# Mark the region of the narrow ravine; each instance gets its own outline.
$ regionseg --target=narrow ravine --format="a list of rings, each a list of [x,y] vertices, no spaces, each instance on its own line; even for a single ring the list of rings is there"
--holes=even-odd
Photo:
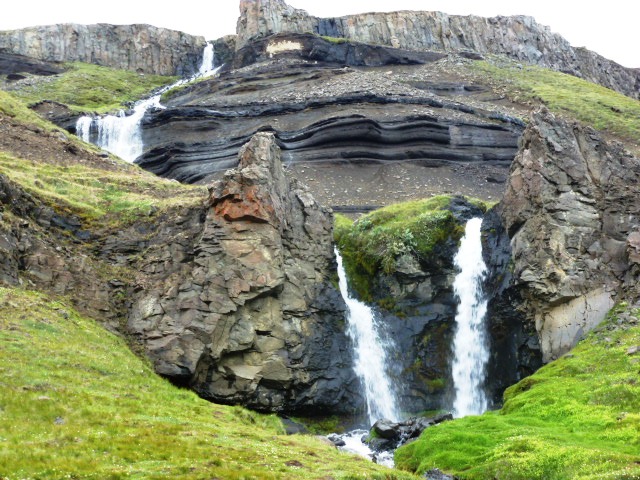
[[[489,349],[485,321],[487,306],[487,298],[483,295],[482,284],[488,271],[482,257],[481,229],[482,218],[473,218],[466,223],[464,236],[454,260],[458,272],[453,285],[458,302],[456,317],[456,327],[453,345],[454,358],[452,365],[452,374],[455,391],[455,398],[453,404],[453,415],[458,418],[470,415],[478,415],[487,410],[488,403],[484,387],[487,363],[489,359]]]

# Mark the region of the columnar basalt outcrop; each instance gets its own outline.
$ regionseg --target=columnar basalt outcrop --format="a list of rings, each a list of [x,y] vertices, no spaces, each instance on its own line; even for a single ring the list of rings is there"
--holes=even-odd
[[[139,24],[127,25],[96,24],[90,25],[67,24],[32,27],[18,30],[0,32],[0,51],[52,62],[68,62],[77,61],[152,74],[187,76],[197,72],[202,59],[203,49],[206,43],[204,37],[191,35],[178,31]]]
[[[640,98],[640,70],[626,68],[589,50],[573,48],[566,39],[527,16],[501,16],[489,18],[474,16],[457,16],[439,12],[421,12],[405,11],[385,13],[369,13],[333,18],[320,18],[309,15],[306,11],[292,8],[282,0],[240,0],[240,15],[237,26],[237,49],[242,48],[255,39],[279,33],[313,33],[323,36],[344,38],[358,42],[392,46],[398,48],[447,52],[470,51],[481,54],[503,54],[523,62],[545,66],[566,72],[606,86],[634,98]]]
[[[238,168],[227,172],[224,178],[210,187],[210,199],[198,235],[193,238],[190,251],[172,252],[172,245],[158,245],[147,256],[141,268],[151,276],[149,282],[136,297],[128,323],[129,331],[140,339],[159,373],[194,389],[206,398],[225,403],[240,403],[261,410],[315,413],[328,412],[355,412],[361,405],[357,380],[351,366],[351,352],[344,328],[344,303],[330,280],[336,267],[332,247],[332,214],[317,203],[304,187],[287,178],[281,164],[279,150],[272,134],[259,133],[240,150]]]
[[[521,148],[513,163],[507,189],[501,204],[501,215],[511,245],[513,285],[522,297],[521,313],[523,318],[537,329],[544,361],[549,361],[564,353],[601,321],[617,300],[637,297],[637,241],[640,222],[640,200],[635,189],[640,179],[640,160],[627,152],[618,144],[608,144],[592,129],[558,119],[547,111],[536,112],[521,140]]]

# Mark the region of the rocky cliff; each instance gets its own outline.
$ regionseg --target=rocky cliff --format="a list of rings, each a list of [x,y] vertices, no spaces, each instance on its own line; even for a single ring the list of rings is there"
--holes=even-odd
[[[118,25],[100,24],[90,25],[68,24],[33,27],[11,31],[0,31],[0,52],[22,55],[43,61],[64,62],[77,61],[153,74],[187,76],[197,72],[202,59],[203,49],[206,43],[204,37],[190,35],[177,31],[145,25]]]
[[[335,267],[332,245],[332,214],[317,203],[304,187],[286,178],[273,135],[261,132],[239,151],[239,168],[227,172],[222,180],[211,186],[209,205],[195,228],[198,233],[181,240],[178,234],[174,242],[158,244],[146,254],[140,268],[150,276],[143,289],[136,297],[128,322],[128,330],[141,341],[159,373],[194,389],[204,397],[221,403],[240,403],[260,410],[317,413],[327,412],[353,413],[361,406],[357,380],[352,369],[349,343],[344,331],[344,303],[331,282]]]
[[[512,279],[507,295],[513,296],[514,291],[523,298],[518,309],[524,322],[536,327],[544,360],[549,361],[565,353],[590,330],[600,323],[616,301],[637,298],[637,255],[640,221],[640,202],[635,188],[640,179],[640,160],[627,152],[619,144],[606,142],[593,129],[559,119],[546,111],[536,113],[521,140],[521,148],[513,163],[506,191],[499,207],[503,224],[510,240],[511,263],[507,268]]]
[[[538,24],[533,17],[521,16],[484,18],[476,16],[455,16],[440,12],[416,12],[404,11],[388,13],[368,13],[335,18],[321,18],[310,16],[307,12],[287,5],[284,0],[240,0],[240,15],[237,26],[237,48],[243,47],[255,39],[279,33],[303,33],[308,32],[323,36],[342,38],[364,43],[384,45],[413,50],[433,50],[443,52],[471,51],[480,54],[503,54],[522,62],[545,66],[578,76],[636,98],[640,97],[640,70],[623,67],[589,50],[573,48],[563,37],[550,31],[548,27]]]

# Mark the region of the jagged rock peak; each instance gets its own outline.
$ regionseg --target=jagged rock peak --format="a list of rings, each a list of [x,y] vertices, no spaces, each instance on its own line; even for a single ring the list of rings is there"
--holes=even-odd
[[[602,320],[616,301],[623,299],[635,301],[638,297],[638,239],[640,235],[640,199],[632,186],[640,183],[640,160],[624,150],[620,144],[608,144],[593,129],[559,119],[544,109],[535,113],[521,140],[521,148],[513,162],[507,188],[501,204],[503,222],[511,241],[514,282],[524,297],[523,315],[535,326],[539,336],[544,361],[551,361],[567,351]]]
[[[423,12],[404,11],[384,13],[366,13],[335,18],[322,18],[311,16],[305,11],[291,7],[282,0],[241,0],[238,24],[236,49],[240,49],[255,39],[279,33],[313,33],[324,36],[344,38],[359,42],[392,46],[398,48],[418,50],[434,50],[447,52],[472,51],[481,54],[503,54],[522,62],[539,65],[563,71],[615,90],[634,98],[640,98],[640,70],[626,68],[595,53],[582,48],[573,48],[568,41],[545,26],[538,24],[532,16],[500,16],[489,18],[470,15],[466,16],[449,15],[442,12]]]
[[[204,37],[191,35],[178,31],[141,24],[125,25],[95,24],[91,25],[69,24],[57,24],[0,32],[0,51],[26,56],[45,61],[62,62],[77,61],[152,74],[185,76],[197,72],[202,58],[202,51],[206,43]]]
[[[210,203],[201,216],[200,225],[180,254],[174,242],[158,242],[160,251],[147,254],[148,263],[142,270],[155,273],[135,300],[128,324],[129,329],[144,345],[158,372],[194,389],[204,397],[223,403],[239,403],[259,410],[312,413],[353,411],[362,405],[362,398],[357,391],[348,339],[344,330],[344,302],[330,280],[335,270],[332,235],[332,212],[317,203],[305,187],[286,177],[280,158],[280,151],[271,133],[257,133],[239,152],[239,165],[210,187]]]

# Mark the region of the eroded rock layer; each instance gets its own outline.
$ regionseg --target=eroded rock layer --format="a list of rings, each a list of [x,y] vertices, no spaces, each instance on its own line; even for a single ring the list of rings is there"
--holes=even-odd
[[[444,86],[431,78],[431,64],[449,61],[438,57],[420,57],[421,65],[403,65],[404,54],[391,48],[385,50],[396,63],[360,69],[345,67],[343,63],[317,62],[302,58],[309,51],[307,41],[327,47],[327,42],[312,36],[277,37],[261,44],[263,50],[287,40],[301,41],[304,49],[279,52],[272,59],[228,72],[186,88],[165,99],[166,109],[150,112],[142,123],[145,153],[136,161],[143,167],[159,175],[191,183],[204,183],[237,164],[237,150],[257,131],[272,131],[282,151],[283,162],[310,185],[315,196],[328,205],[335,206],[347,202],[358,205],[375,205],[446,192],[496,198],[500,192],[511,161],[517,150],[517,141],[524,124],[514,116],[486,109],[479,97],[494,95],[485,87],[450,82]],[[376,185],[367,185],[355,179],[343,188],[331,176],[357,177],[356,168],[362,176],[377,177]],[[405,184],[396,181],[407,176],[412,193],[393,194]],[[351,187],[348,195],[333,199],[327,192],[340,192]],[[386,186],[388,199],[371,190]],[[453,176],[462,179],[460,185],[451,185]],[[355,191],[373,193],[359,199]],[[448,96],[451,88],[458,95],[455,101]],[[468,175],[455,175],[458,169],[464,170]],[[396,169],[394,174],[385,173],[386,169]]]
[[[255,39],[279,33],[301,33],[310,32],[323,36],[345,38],[353,41],[416,50],[433,50],[442,52],[469,51],[481,54],[489,53],[506,55],[519,61],[545,66],[566,72],[608,87],[634,98],[640,97],[640,70],[623,67],[589,50],[573,48],[566,39],[527,16],[494,17],[462,16],[450,15],[440,12],[423,12],[405,11],[385,13],[367,13],[335,18],[320,18],[309,15],[306,11],[294,8],[286,4],[284,0],[240,0],[241,15],[237,25],[237,45],[240,49]]]
[[[352,413],[362,406],[357,381],[351,365],[351,351],[344,330],[344,303],[330,280],[336,268],[332,247],[332,215],[317,203],[305,188],[286,178],[273,134],[259,133],[241,149],[239,168],[227,172],[223,179],[210,187],[210,203],[189,248],[175,248],[174,244],[161,245],[144,260],[142,268],[152,280],[135,299],[127,328],[142,341],[158,372],[176,381],[190,386],[204,397],[222,403],[240,403],[261,410],[318,413],[327,412]]]

